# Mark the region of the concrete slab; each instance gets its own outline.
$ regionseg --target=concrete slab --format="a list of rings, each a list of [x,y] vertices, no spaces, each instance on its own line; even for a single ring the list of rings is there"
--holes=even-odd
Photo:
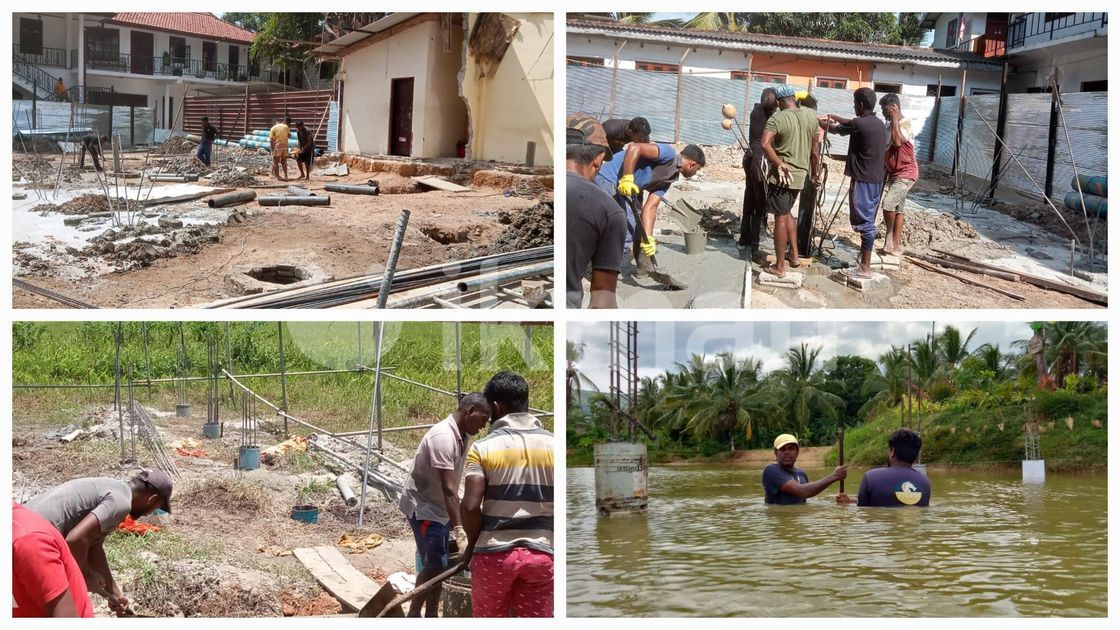
[[[864,292],[887,289],[890,285],[890,278],[884,274],[872,272],[871,278],[863,278],[852,276],[849,270],[838,270],[829,275],[832,280],[861,292]]]
[[[160,217],[158,220],[158,225],[163,228],[172,229],[177,229],[183,227],[184,223],[181,220],[164,217]]]
[[[744,302],[743,291],[744,283],[750,283],[749,265],[739,257],[738,249],[732,240],[711,238],[704,254],[688,256],[685,251],[683,234],[667,233],[658,236],[657,258],[660,269],[689,286],[684,290],[671,292],[648,276],[635,276],[636,269],[629,251],[625,254],[617,291],[619,308],[674,308],[709,308],[740,309]],[[660,226],[671,232],[673,228],[680,229],[679,225],[666,219]]]
[[[765,271],[760,271],[758,275],[758,281],[761,286],[768,286],[782,288],[799,289],[803,283],[804,277],[804,273],[788,270],[784,276],[778,276],[772,273]]]

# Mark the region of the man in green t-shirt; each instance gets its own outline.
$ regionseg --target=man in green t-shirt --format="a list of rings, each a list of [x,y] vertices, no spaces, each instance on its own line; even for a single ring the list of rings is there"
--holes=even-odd
[[[767,270],[780,278],[785,276],[787,259],[792,267],[800,266],[797,245],[797,226],[790,213],[798,195],[805,186],[808,177],[816,181],[820,150],[815,140],[819,127],[815,112],[798,106],[793,86],[781,85],[775,88],[780,110],[768,120],[761,142],[764,153],[773,166],[768,181],[767,210],[775,215],[775,263]],[[787,243],[790,250],[788,259],[786,253]]]

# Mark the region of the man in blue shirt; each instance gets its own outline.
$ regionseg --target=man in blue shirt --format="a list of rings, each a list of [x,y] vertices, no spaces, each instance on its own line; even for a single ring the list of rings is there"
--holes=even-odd
[[[652,236],[657,207],[661,199],[672,184],[682,175],[687,178],[693,177],[706,163],[703,151],[697,145],[687,145],[678,154],[670,144],[632,142],[603,165],[596,177],[595,184],[614,197],[626,213],[631,235],[635,232],[636,221],[629,206],[629,199],[644,192],[650,193],[643,204],[641,212],[642,222],[647,239],[640,244],[642,253],[649,257],[655,255],[656,243]]]
[[[917,433],[903,428],[894,432],[888,442],[888,466],[884,468],[876,468],[868,471],[861,480],[858,496],[858,507],[903,507],[907,506],[928,507],[931,494],[931,485],[927,476],[912,467],[920,452],[921,438]],[[852,504],[852,499],[845,494],[839,494],[836,501],[841,504]]]
[[[815,482],[810,482],[805,471],[795,466],[799,451],[799,444],[797,438],[790,434],[781,434],[774,440],[776,463],[767,465],[762,474],[762,480],[766,504],[787,505],[805,504],[806,500],[819,494],[832,484],[846,477],[846,466],[837,466],[833,473]]]

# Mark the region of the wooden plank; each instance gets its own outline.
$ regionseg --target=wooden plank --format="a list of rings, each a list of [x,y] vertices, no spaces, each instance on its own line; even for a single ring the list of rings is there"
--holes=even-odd
[[[434,176],[414,176],[410,178],[423,186],[450,192],[468,192],[473,190]]]
[[[1071,285],[1058,281],[1017,271],[1013,272],[992,264],[978,261],[946,251],[933,248],[935,252],[957,259],[979,267],[1010,273],[1014,273],[1020,277],[1020,281],[1050,290],[1065,293],[1095,303],[1107,306],[1108,295],[1099,292]]]
[[[326,590],[343,604],[347,610],[359,610],[376,594],[380,587],[371,579],[354,568],[334,546],[321,546],[312,548],[297,548],[293,550],[294,555]]]
[[[1024,301],[1025,297],[1019,294],[968,278],[948,270],[911,258],[910,262],[922,268],[957,279],[962,282],[985,288],[1020,301]]]
[[[918,253],[912,253],[904,255],[909,259],[917,258],[925,262],[939,265],[950,268],[993,277],[1012,282],[1020,282],[1021,278],[1019,274],[1005,271],[999,271],[964,262],[956,262]]]

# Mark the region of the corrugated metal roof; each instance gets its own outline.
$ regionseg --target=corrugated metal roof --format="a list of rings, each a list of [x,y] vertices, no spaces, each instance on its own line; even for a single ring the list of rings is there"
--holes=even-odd
[[[636,26],[611,21],[572,18],[567,21],[568,34],[591,34],[689,46],[701,46],[757,52],[770,52],[867,61],[874,61],[996,71],[1002,69],[1002,65],[971,53],[936,50],[929,48],[858,42],[847,42],[813,38],[782,36],[749,32],[707,31],[666,27]]]
[[[254,34],[233,24],[223,21],[213,14],[205,12],[116,12],[109,21],[116,24],[141,27],[201,37],[207,39],[215,39],[250,44],[254,39]]]
[[[344,54],[346,49],[371,36],[402,23],[411,18],[421,14],[419,13],[393,13],[359,29],[346,34],[309,51],[311,53],[334,55]]]

